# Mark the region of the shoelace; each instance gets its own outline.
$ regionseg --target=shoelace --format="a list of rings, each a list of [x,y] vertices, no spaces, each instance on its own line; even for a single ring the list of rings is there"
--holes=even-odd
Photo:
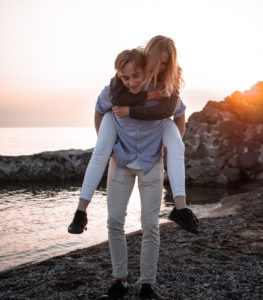
[[[189,213],[192,219],[192,220],[196,226],[198,225],[199,221],[195,215],[192,211],[193,210],[188,209],[188,213]]]
[[[87,226],[83,224],[82,220],[80,223],[80,225],[84,228],[82,229],[87,230]]]

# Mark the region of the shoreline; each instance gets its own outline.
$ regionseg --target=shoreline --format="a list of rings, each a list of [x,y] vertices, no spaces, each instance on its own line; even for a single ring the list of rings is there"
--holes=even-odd
[[[209,217],[201,219],[199,235],[194,235],[180,228],[171,222],[160,225],[161,243],[157,279],[154,289],[157,295],[156,299],[260,299],[262,295],[263,245],[263,188],[257,187],[253,191],[226,197],[222,199],[222,206],[214,211]],[[34,264],[20,266],[0,273],[0,298],[5,299],[96,299],[107,290],[112,281],[110,257],[108,243],[106,242],[87,248],[81,249]],[[139,275],[139,262],[141,239],[141,230],[127,235],[129,262],[129,299],[137,299],[139,287],[135,283]]]

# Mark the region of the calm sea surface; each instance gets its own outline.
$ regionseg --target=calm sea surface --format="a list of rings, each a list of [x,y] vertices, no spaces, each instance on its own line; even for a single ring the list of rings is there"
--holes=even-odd
[[[106,223],[107,215],[105,191],[101,190],[96,192],[90,205],[88,211],[88,230],[80,235],[72,235],[67,232],[67,227],[70,223],[76,208],[81,186],[81,182],[76,183],[46,185],[42,184],[29,184],[21,186],[7,185],[1,186],[0,201],[0,271],[26,263],[30,263],[43,260],[53,256],[60,255],[76,249],[90,246],[101,242],[107,240],[107,232]],[[209,214],[209,211],[220,205],[218,203],[202,204],[205,200],[201,194],[214,201],[218,200],[218,194],[224,194],[224,191],[215,191],[211,189],[210,191],[206,190],[191,193],[197,196],[192,199],[195,203],[189,205],[199,217]],[[138,189],[136,184],[130,200],[127,213],[125,229],[127,233],[140,229],[140,203]],[[168,213],[171,209],[171,203],[164,200],[162,203],[160,218],[160,223],[167,222]]]
[[[43,260],[53,256],[60,255],[76,249],[90,246],[107,240],[106,220],[107,216],[105,191],[101,190],[96,192],[88,211],[88,229],[83,235],[68,235],[67,228],[71,221],[77,204],[81,186],[81,182],[76,183],[58,184],[44,184],[0,185],[0,271],[26,263],[30,263]],[[0,155],[20,155],[31,154],[45,151],[67,149],[88,149],[94,146],[96,138],[95,130],[91,128],[0,128]],[[187,191],[188,204],[199,217],[209,215],[209,211],[219,206],[218,201],[222,196],[227,195],[228,191],[221,189],[195,187]],[[126,232],[131,232],[140,229],[140,203],[137,185],[130,199],[126,221]],[[160,222],[167,222],[167,217],[171,208],[171,202],[164,199],[161,207]]]

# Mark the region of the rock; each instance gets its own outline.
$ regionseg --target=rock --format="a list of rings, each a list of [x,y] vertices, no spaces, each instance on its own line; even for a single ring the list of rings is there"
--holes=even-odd
[[[220,173],[220,169],[215,166],[211,166],[207,171],[208,171],[208,175],[213,176],[211,177],[218,175]]]
[[[194,157],[198,159],[204,158],[208,156],[208,150],[206,146],[205,147],[204,143],[200,143],[195,152],[194,153]]]
[[[234,135],[237,129],[239,124],[233,120],[229,121],[224,121],[220,123],[219,130],[221,134],[227,134]]]
[[[247,153],[242,153],[238,155],[238,160],[237,158],[238,166],[241,169],[249,169],[253,168],[258,161],[259,153],[257,152],[245,152]]]
[[[233,168],[225,167],[224,170],[224,174],[226,175],[230,182],[234,182],[239,180],[240,178],[240,169],[238,168]]]
[[[243,93],[237,92],[219,102],[209,100],[201,112],[195,112],[188,120],[184,140],[185,144],[186,178],[187,182],[193,184],[220,183],[229,184],[242,179],[249,178],[262,178],[263,170],[263,82],[259,82],[249,91]],[[205,158],[209,163],[203,164]],[[252,116],[256,117],[252,120]]]
[[[214,161],[216,165],[219,169],[223,168],[226,164],[227,160],[227,157],[223,156],[219,157],[215,157]]]
[[[260,154],[258,160],[258,162],[261,164],[259,165],[263,165],[263,145],[262,145],[260,150]]]
[[[209,100],[205,106],[204,107],[202,111],[203,111],[203,115],[207,118],[211,117],[212,116],[217,114],[219,105],[217,104],[219,103]]]
[[[229,148],[228,147],[224,145],[220,145],[219,147],[213,149],[212,154],[211,152],[211,157],[215,158],[223,156],[223,155],[229,151]]]
[[[205,116],[200,112],[194,112],[189,118],[188,120],[192,122],[194,121],[198,122],[202,122],[205,121]]]
[[[23,156],[0,156],[0,182],[13,182],[36,181],[53,181],[83,179],[85,172],[87,166],[92,153],[92,149],[86,151],[82,150],[65,150],[39,153],[39,154]]]
[[[238,164],[237,155],[235,155],[228,160],[228,165],[233,168],[237,168],[238,166]]]
[[[203,172],[202,170],[203,169],[199,167],[201,166],[192,166],[194,167],[187,168],[186,173],[189,177],[190,178],[195,180],[196,179],[201,176]]]

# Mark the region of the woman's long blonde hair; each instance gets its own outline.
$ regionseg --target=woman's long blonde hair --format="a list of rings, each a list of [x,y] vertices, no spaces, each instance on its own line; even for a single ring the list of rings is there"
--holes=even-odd
[[[173,94],[179,95],[180,89],[184,82],[182,78],[182,70],[178,63],[177,58],[177,52],[174,41],[170,38],[163,36],[159,35],[154,37],[149,41],[144,49],[144,53],[146,58],[145,80],[146,86],[150,84],[153,80],[154,85],[154,89],[157,89],[160,94],[165,97],[169,97]],[[165,51],[168,53],[169,57],[168,63],[164,72],[163,71],[160,77],[159,68],[161,63],[160,58],[161,53]]]

